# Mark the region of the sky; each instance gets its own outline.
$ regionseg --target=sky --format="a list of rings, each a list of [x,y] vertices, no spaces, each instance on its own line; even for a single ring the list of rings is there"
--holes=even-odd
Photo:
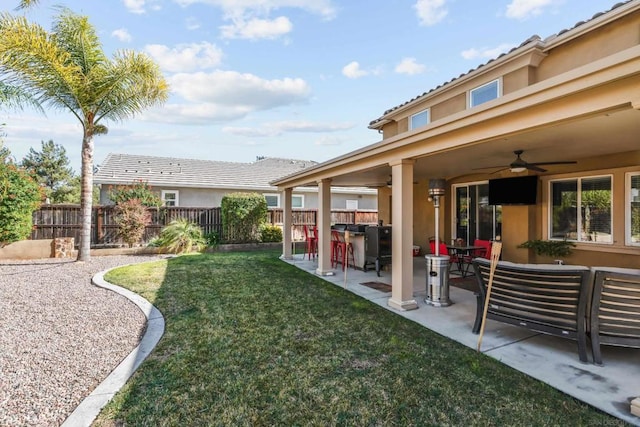
[[[323,162],[380,141],[382,135],[367,126],[387,110],[404,103],[489,61],[535,35],[544,39],[611,8],[617,1],[597,0],[179,0],[41,0],[36,7],[23,12],[15,10],[19,0],[2,0],[4,12],[25,16],[50,31],[56,5],[62,5],[90,19],[109,57],[121,49],[147,53],[160,67],[170,87],[170,97],[162,107],[150,109],[122,122],[104,122],[110,133],[95,137],[94,164],[99,165],[109,152],[250,163],[259,156],[287,158]],[[4,142],[18,162],[33,148],[40,152],[42,142],[51,140],[65,147],[72,167],[79,174],[82,131],[79,122],[69,112],[47,109],[46,115],[33,111],[0,111]]]

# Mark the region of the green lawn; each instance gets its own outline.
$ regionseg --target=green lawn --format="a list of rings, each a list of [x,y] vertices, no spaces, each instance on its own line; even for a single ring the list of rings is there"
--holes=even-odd
[[[363,299],[279,260],[276,252],[197,254],[117,269],[106,275],[107,280],[142,294],[164,314],[167,331],[154,351],[123,389],[103,411],[95,425],[248,426],[357,425],[368,426],[489,425],[534,426],[615,425],[623,423],[544,384]]]

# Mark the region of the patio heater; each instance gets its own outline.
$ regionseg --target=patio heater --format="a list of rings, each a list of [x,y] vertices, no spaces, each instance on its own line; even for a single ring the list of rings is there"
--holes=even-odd
[[[429,200],[433,201],[435,210],[435,254],[430,254],[425,256],[427,277],[426,278],[426,297],[425,301],[427,304],[439,307],[445,307],[453,304],[449,298],[449,256],[446,254],[440,254],[439,219],[440,197],[444,196],[445,192],[445,179],[429,179]]]

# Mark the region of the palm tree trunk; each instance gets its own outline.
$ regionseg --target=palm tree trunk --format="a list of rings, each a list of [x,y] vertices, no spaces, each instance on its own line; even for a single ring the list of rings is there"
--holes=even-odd
[[[81,169],[81,228],[79,249],[77,261],[88,261],[90,257],[91,234],[93,187],[93,154],[94,150],[93,137],[92,133],[85,126],[85,130],[83,138],[81,158],[82,162]]]

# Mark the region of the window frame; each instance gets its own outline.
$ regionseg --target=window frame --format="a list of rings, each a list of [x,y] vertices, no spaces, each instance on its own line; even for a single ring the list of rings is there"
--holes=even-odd
[[[633,247],[640,247],[640,242],[633,242],[631,233],[632,229],[631,204],[633,202],[632,197],[631,190],[631,185],[632,177],[640,176],[640,171],[635,172],[629,172],[625,173],[625,184],[624,188],[625,194],[624,201],[625,199],[625,245]]]
[[[296,208],[303,209],[305,206],[305,199],[304,195],[294,195],[296,194],[292,195],[292,199],[291,202],[292,208]],[[300,200],[300,206],[295,206],[293,201],[295,198],[299,198]]]
[[[418,128],[423,127],[431,123],[430,116],[430,108],[428,108],[421,111],[411,115],[409,118],[409,130],[413,130]],[[415,118],[421,115],[425,115],[426,117],[426,123],[417,125],[414,125],[414,118]]]
[[[567,178],[550,179],[548,182],[546,203],[547,201],[547,235],[549,240],[561,241],[565,240],[579,244],[614,245],[614,220],[615,216],[614,211],[614,174],[597,174],[595,175],[583,175]],[[610,222],[609,226],[611,231],[611,237],[610,241],[596,241],[582,239],[582,215],[580,214],[582,207],[582,180],[586,179],[601,178],[608,177],[610,181],[610,190],[611,195],[610,202]],[[553,237],[553,224],[554,220],[553,213],[553,183],[562,182],[569,182],[573,180],[576,184],[576,239],[563,238],[559,237]]]
[[[267,207],[270,208],[279,208],[281,207],[280,202],[280,194],[276,193],[263,193],[264,198],[265,196],[265,200],[267,203]],[[267,197],[276,197],[276,206],[273,206],[269,205],[269,203]]]
[[[472,108],[483,104],[499,98],[502,96],[502,89],[501,78],[497,78],[481,85],[473,88],[468,91],[468,108]],[[487,87],[488,86],[496,83],[496,94],[495,98],[479,103],[473,105],[473,96],[474,92]]]
[[[161,190],[161,198],[163,206],[171,207],[178,207],[179,205],[179,190]],[[167,203],[166,195],[168,194],[174,194],[176,198],[168,200],[174,203],[174,205],[168,206],[167,206],[166,201]]]

